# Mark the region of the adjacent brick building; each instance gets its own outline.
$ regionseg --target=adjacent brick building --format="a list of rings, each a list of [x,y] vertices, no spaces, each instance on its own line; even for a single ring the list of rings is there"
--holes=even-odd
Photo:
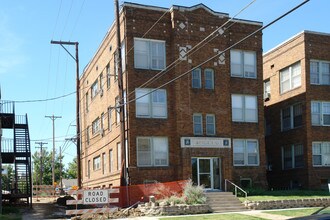
[[[120,103],[116,58],[116,29],[114,25],[110,28],[94,56],[85,68],[80,80],[82,140],[82,151],[83,187],[107,187],[120,185],[124,167],[127,167],[129,183],[133,185],[152,181],[165,182],[191,178],[197,184],[204,184],[207,189],[224,189],[224,180],[228,179],[239,185],[266,187],[266,162],[264,136],[263,87],[262,66],[262,33],[260,32],[231,49],[226,49],[262,26],[260,22],[232,19],[225,13],[216,12],[202,4],[191,7],[173,6],[169,9],[129,3],[123,3],[120,15],[121,47],[122,52],[127,139],[125,150],[120,142],[120,131],[119,114],[115,107]],[[212,32],[216,32],[199,48],[193,48]],[[155,91],[153,90],[167,83],[168,84]]]
[[[269,167],[268,176],[268,180],[270,187],[281,188],[305,188],[318,189],[327,187],[330,180],[330,34],[303,31],[263,55],[263,63],[265,94],[266,140],[266,147]]]

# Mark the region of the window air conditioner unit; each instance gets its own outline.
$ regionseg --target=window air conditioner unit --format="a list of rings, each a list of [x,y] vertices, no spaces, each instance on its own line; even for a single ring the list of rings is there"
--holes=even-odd
[[[272,95],[268,92],[264,94],[264,99],[267,100],[265,99],[269,100],[271,96]]]

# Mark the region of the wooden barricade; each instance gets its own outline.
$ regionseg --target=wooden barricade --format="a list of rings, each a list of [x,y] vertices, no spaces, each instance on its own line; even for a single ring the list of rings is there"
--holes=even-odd
[[[118,207],[106,207],[102,208],[84,209],[78,209],[78,204],[85,204],[87,203],[86,198],[87,200],[86,192],[87,192],[92,196],[88,199],[93,199],[92,195],[94,191],[96,195],[99,192],[107,191],[106,197],[107,196],[108,197],[106,203],[98,202],[100,203],[96,202],[93,204],[102,204],[110,206],[110,204],[119,203],[119,198],[111,198],[111,194],[119,194],[119,189],[93,189],[95,190],[89,189],[85,189],[87,190],[69,190],[67,194],[72,195],[77,199],[75,200],[67,200],[66,203],[68,205],[76,205],[76,209],[74,210],[66,210],[66,215],[80,215],[88,213],[107,213],[114,212],[118,210]],[[91,204],[93,203],[89,203],[87,204]]]
[[[50,185],[34,185],[33,188],[33,196],[37,198],[49,198],[56,197],[57,195],[56,188],[54,186]]]

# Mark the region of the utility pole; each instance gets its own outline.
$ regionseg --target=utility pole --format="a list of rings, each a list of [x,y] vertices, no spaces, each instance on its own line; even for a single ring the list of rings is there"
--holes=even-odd
[[[53,145],[52,162],[52,185],[54,185],[55,181],[55,120],[58,118],[62,118],[61,116],[57,116],[51,115],[53,116],[45,116],[46,118],[50,118],[52,120],[53,130]]]
[[[80,102],[79,93],[79,66],[78,47],[78,42],[57,41],[56,41],[51,40],[51,44],[58,44],[75,60],[76,64],[76,121],[77,143],[77,170],[77,177],[79,190],[81,187],[81,162],[80,157],[81,159],[80,153],[81,155],[80,136],[81,138],[80,129],[80,111],[79,100]],[[75,57],[62,45],[75,45]]]
[[[35,144],[39,144],[41,146],[39,147],[37,146],[34,148],[38,149],[36,148],[40,148],[40,183],[38,184],[42,185],[43,175],[44,170],[43,167],[43,145],[48,144],[47,142],[35,142]]]
[[[122,157],[123,163],[123,176],[121,182],[122,180],[123,185],[128,185],[128,176],[126,163],[128,162],[126,156],[126,150],[125,119],[124,111],[126,102],[125,103],[124,96],[124,89],[123,82],[122,65],[121,46],[120,27],[119,6],[118,0],[114,0],[116,17],[116,21],[117,49],[117,60],[114,61],[117,63],[118,73],[118,80],[119,96],[120,104],[119,102],[120,109],[119,107],[120,115],[120,131],[122,154],[121,159]],[[118,109],[115,110],[118,111]]]

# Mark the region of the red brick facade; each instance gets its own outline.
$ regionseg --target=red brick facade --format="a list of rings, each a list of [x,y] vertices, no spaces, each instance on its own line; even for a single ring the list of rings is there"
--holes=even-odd
[[[270,80],[270,99],[265,102],[265,114],[268,129],[270,134],[266,136],[266,147],[269,167],[268,176],[269,186],[277,188],[305,188],[318,189],[326,187],[330,178],[330,168],[329,163],[323,163],[323,165],[316,165],[316,158],[313,159],[313,142],[330,142],[330,127],[325,125],[321,126],[312,125],[312,118],[311,105],[312,101],[317,101],[330,102],[330,85],[316,85],[311,82],[311,69],[310,65],[311,61],[330,63],[330,35],[328,34],[305,31],[288,40],[277,47],[266,53],[263,57],[263,61],[264,81]],[[280,72],[298,62],[300,62],[301,70],[301,85],[281,94],[281,81]],[[290,106],[295,106],[297,105],[301,106],[302,113],[301,124],[299,121],[299,126],[287,130],[283,129],[283,117],[284,111]],[[292,167],[285,165],[284,154],[283,149],[291,145],[303,145],[303,156],[302,163]],[[287,162],[291,163],[289,158]],[[325,156],[327,152],[323,152]]]
[[[170,11],[162,8],[124,3],[121,13],[121,38],[125,45],[125,57],[126,63],[124,74],[124,86],[127,96],[127,119],[126,123],[128,144],[127,151],[127,160],[129,180],[129,184],[139,184],[149,181],[165,182],[193,178],[194,172],[192,165],[193,158],[215,158],[219,165],[210,165],[214,170],[211,176],[219,174],[220,189],[224,189],[224,180],[228,179],[240,185],[240,181],[246,179],[251,180],[252,186],[267,187],[264,133],[263,90],[262,63],[262,34],[258,33],[234,48],[244,51],[251,51],[255,53],[256,78],[247,78],[231,77],[231,71],[230,50],[226,51],[223,57],[215,56],[218,52],[226,49],[249,34],[261,27],[261,23],[241,20],[233,20],[218,32],[218,36],[211,40],[201,48],[193,50],[189,55],[179,60],[180,53],[189,50],[230,19],[227,14],[215,12],[201,4],[193,7],[173,6]],[[114,26],[112,26],[105,37],[96,54],[85,69],[80,81],[81,94],[82,147],[83,187],[90,187],[115,186],[120,184],[121,165],[118,170],[117,144],[120,140],[120,126],[115,121],[116,112],[111,109],[112,127],[110,132],[108,108],[115,106],[115,99],[118,95],[118,85],[114,78],[114,54],[116,50],[116,39]],[[133,40],[137,38],[165,41],[166,63],[168,71],[151,83],[147,84],[146,88],[156,88],[185,73],[187,74],[163,87],[166,91],[166,98],[167,114],[165,118],[142,118],[136,116],[135,90],[161,71],[135,68],[135,47]],[[137,137],[167,137],[168,143],[168,162],[166,166],[138,166]],[[257,123],[232,122],[232,107],[231,94],[251,95],[257,98]],[[252,139],[257,141],[258,147],[257,159],[259,164],[253,166],[233,166],[233,139]],[[182,147],[181,137],[197,137],[207,141],[213,146],[188,147]],[[192,88],[192,69],[212,56],[216,57],[201,65],[201,88]],[[196,112],[202,116],[203,135],[194,135],[193,122],[193,116]],[[205,131],[206,127],[205,118],[208,113],[215,117],[215,135],[206,135]],[[214,89],[205,89],[204,69],[212,69],[214,73]],[[103,135],[98,132],[92,134],[93,121],[101,117],[103,112],[105,116],[103,126]],[[103,85],[103,92],[96,92],[96,96],[91,100],[92,84],[97,81]],[[216,138],[227,138],[230,143],[229,147],[214,146]],[[107,88],[106,66],[110,64],[110,86]],[[93,170],[93,158],[100,156],[100,166]],[[111,149],[113,155],[112,170],[110,173],[110,164],[109,153]],[[88,170],[88,163],[90,163],[90,174]],[[103,168],[103,153],[105,159]],[[100,76],[103,72],[100,82]]]

